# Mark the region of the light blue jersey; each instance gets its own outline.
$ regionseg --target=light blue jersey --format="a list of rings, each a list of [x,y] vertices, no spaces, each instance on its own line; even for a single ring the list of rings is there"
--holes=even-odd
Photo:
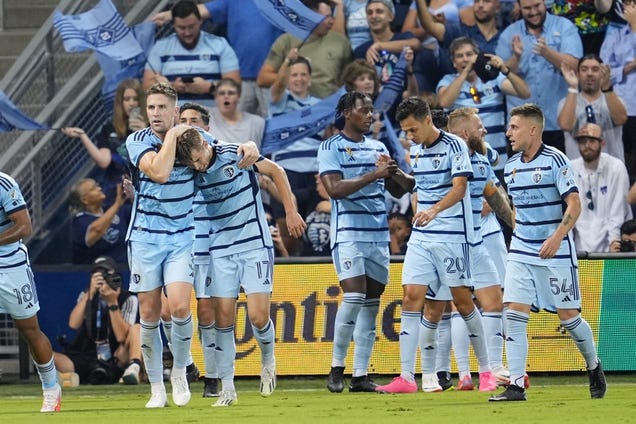
[[[194,223],[194,231],[193,258],[194,264],[201,265],[207,265],[210,261],[209,251],[210,247],[210,240],[209,236],[210,230],[210,218],[207,212],[206,203],[201,192],[197,192],[193,201]]]
[[[355,192],[341,199],[331,199],[332,206],[330,227],[332,248],[338,243],[343,241],[358,242],[390,242],[385,199],[385,187],[383,179],[378,179]],[[360,142],[353,141],[340,133],[321,143],[318,153],[319,172],[321,176],[328,174],[341,174],[343,179],[352,179],[368,173],[376,168],[376,160],[382,154],[389,154],[386,148],[381,142],[366,137]]]
[[[126,145],[133,168],[133,183],[136,189],[134,198],[133,211],[127,236],[127,240],[138,241],[155,244],[171,244],[194,240],[194,219],[192,205],[194,194],[194,184],[193,171],[185,166],[176,163],[166,183],[162,184],[153,181],[138,168],[142,156],[151,151],[158,152],[163,141],[147,128],[135,132],[127,138]]]
[[[26,203],[20,190],[15,180],[10,176],[0,171],[0,232],[3,232],[14,225],[8,216],[26,208]],[[28,264],[28,258],[26,254],[26,249],[21,240],[9,244],[0,245],[0,269],[6,270],[10,268],[16,267]]]
[[[521,152],[513,155],[506,164],[504,175],[509,196],[511,197],[515,210],[515,228],[512,235],[508,260],[550,267],[577,267],[577,260],[575,246],[570,233],[563,239],[555,257],[548,259],[539,258],[538,252],[544,241],[553,234],[563,219],[563,213],[565,206],[563,199],[571,193],[578,193],[578,187],[569,161],[565,155],[554,147],[542,145],[535,157],[528,162],[523,161]]]
[[[416,184],[417,202],[417,211],[427,210],[444,198],[452,188],[452,179],[456,177],[466,177],[470,180],[474,176],[467,146],[461,138],[447,132],[441,131],[438,139],[430,146],[414,144],[410,150],[410,157]],[[463,199],[440,213],[424,227],[413,227],[410,241],[419,241],[457,243],[475,243],[479,238],[475,235],[470,196],[470,190],[467,189]]]
[[[203,196],[210,221],[210,235],[211,241],[210,252],[212,258],[223,257],[260,248],[273,248],[273,245],[263,206],[257,177],[253,168],[247,169],[238,168],[237,144],[227,144],[214,145],[215,157],[206,172],[196,174],[195,179],[196,186]],[[259,161],[264,159],[260,156]]]
[[[483,191],[490,180],[495,184],[498,182],[488,159],[483,155],[475,151],[470,157],[473,173],[473,177],[469,183],[469,187],[473,220],[473,226],[478,244],[482,243],[481,220],[481,215],[483,207],[484,196]]]

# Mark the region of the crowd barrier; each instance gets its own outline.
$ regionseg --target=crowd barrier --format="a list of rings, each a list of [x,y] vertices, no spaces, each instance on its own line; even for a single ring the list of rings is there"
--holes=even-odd
[[[279,375],[326,375],[330,367],[335,318],[341,295],[333,266],[327,261],[306,261],[302,263],[277,263],[275,267],[271,314],[276,330],[276,348],[277,370]],[[636,302],[636,258],[607,258],[602,259],[580,259],[579,264],[583,316],[591,325],[604,367],[607,371],[636,371],[636,319],[634,314]],[[76,334],[67,327],[68,316],[80,292],[88,283],[88,273],[79,271],[69,272],[67,268],[34,269],[41,306],[40,324],[58,350],[61,335],[70,340]],[[585,370],[585,364],[576,347],[560,324],[557,315],[546,312],[531,314],[528,330],[529,336],[529,351],[527,368],[529,372],[559,372]],[[400,370],[399,345],[398,340],[402,293],[400,282],[402,263],[396,260],[390,266],[390,283],[382,297],[377,324],[377,337],[370,368],[370,373],[385,374],[397,374]],[[236,332],[237,357],[236,376],[260,375],[260,352],[247,318],[245,297],[242,293],[238,300]],[[196,363],[203,369],[202,349],[197,337],[193,337],[192,353]],[[351,370],[352,350],[347,357],[347,369]],[[471,368],[477,370],[476,362],[471,352]],[[196,300],[192,304],[196,327]],[[123,272],[125,283],[129,275]]]

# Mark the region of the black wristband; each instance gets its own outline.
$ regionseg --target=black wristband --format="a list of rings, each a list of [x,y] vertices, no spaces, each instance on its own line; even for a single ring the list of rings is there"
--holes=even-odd
[[[117,305],[109,305],[108,308],[109,311],[115,311],[119,310],[119,306]]]
[[[613,92],[613,85],[612,85],[607,89],[602,89],[601,91],[604,93]]]
[[[213,98],[214,98],[216,89],[216,84],[213,82],[212,81],[208,92],[208,94]]]
[[[508,71],[504,73],[504,72],[500,70],[500,71],[504,76],[508,76],[509,75],[511,71],[509,67],[508,70]]]

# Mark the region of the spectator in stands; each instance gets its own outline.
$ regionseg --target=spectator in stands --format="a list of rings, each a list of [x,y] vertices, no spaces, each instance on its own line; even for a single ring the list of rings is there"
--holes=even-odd
[[[366,13],[367,0],[331,0],[334,7],[334,23],[332,29],[347,36],[350,42],[352,49],[356,49],[360,45],[372,39],[368,24]]]
[[[171,11],[175,33],[163,39],[157,41],[149,53],[143,77],[143,85],[145,89],[158,82],[169,82],[177,91],[180,102],[195,101],[209,107],[214,106],[214,96],[217,81],[223,78],[231,78],[240,83],[239,63],[235,52],[224,38],[213,35],[201,30],[202,18],[196,3],[190,0],[180,0],[172,7]]]
[[[415,51],[419,49],[420,43],[411,32],[394,33],[391,28],[395,13],[395,9],[392,0],[368,0],[366,8],[366,12],[368,24],[372,35],[372,39],[360,45],[354,50],[353,54],[356,59],[364,58],[370,63],[375,65],[379,77],[382,84],[386,83],[392,74],[401,53],[407,47]],[[413,70],[411,68],[407,75],[415,81]]]
[[[210,19],[214,24],[227,26],[227,40],[234,50],[238,59],[241,84],[239,110],[259,115],[264,118],[268,116],[268,94],[266,89],[259,87],[256,83],[256,79],[261,68],[274,41],[281,35],[282,31],[263,18],[259,10],[254,4],[256,0],[214,0],[197,6],[202,19]],[[168,23],[172,18],[170,10],[154,15],[153,21],[160,25]]]
[[[57,380],[53,354],[50,341],[40,328],[37,315],[40,307],[26,246],[22,243],[22,239],[31,236],[33,231],[31,219],[26,202],[17,183],[10,175],[0,172],[0,266],[2,270],[0,274],[0,284],[2,288],[2,296],[0,296],[0,311],[10,316],[14,327],[27,344],[40,380],[43,393],[43,401],[40,412],[60,412],[62,392]]]
[[[331,254],[330,239],[331,205],[330,198],[318,174],[316,174],[316,189],[319,199],[310,213],[305,218],[307,228],[303,236],[303,256],[328,256]]]
[[[578,143],[581,157],[572,161],[572,170],[576,175],[582,207],[580,215],[574,228],[574,238],[577,251],[598,252],[608,252],[612,241],[619,238],[621,224],[632,217],[631,209],[626,201],[626,195],[629,189],[629,183],[627,171],[622,161],[601,151],[605,142],[600,125],[589,123],[582,126],[575,137]]]
[[[625,148],[625,161],[632,184],[636,179],[636,98],[634,94],[636,90],[636,36],[636,2],[632,0],[623,0],[623,16],[626,22],[619,27],[609,31],[601,48],[601,58],[611,69],[611,84],[609,89],[616,90],[617,95],[625,102],[628,118],[623,127],[623,141]]]
[[[623,130],[622,126],[627,120],[627,112],[623,100],[611,89],[610,68],[595,54],[587,54],[579,60],[578,67],[576,72],[565,64],[561,67],[562,73],[569,86],[566,97],[560,100],[558,107],[559,114],[557,120],[559,127],[565,131],[565,140],[566,154],[571,160],[580,156],[579,147],[572,136],[586,123],[595,123],[601,127],[604,140],[603,151],[619,159],[624,162]]]
[[[623,223],[620,229],[620,240],[616,240],[612,241],[610,248],[610,252],[636,252],[636,219],[632,219]]]
[[[390,251],[391,255],[403,255],[406,253],[407,245],[412,229],[411,221],[408,216],[398,212],[396,212],[389,215],[388,220],[390,236]]]
[[[316,192],[315,175],[318,171],[317,152],[322,139],[320,135],[316,135],[298,140],[277,151],[272,153],[272,160],[285,169],[293,192],[296,197],[298,210],[301,216],[305,217],[309,214],[311,205],[315,203]],[[288,52],[286,59],[279,69],[276,79],[271,88],[271,103],[269,107],[270,113],[274,116],[306,108],[321,100],[311,95],[309,90],[312,85],[312,66],[307,58],[297,55],[297,50],[293,49]],[[300,254],[301,248],[300,240],[291,237],[286,230],[285,221],[285,212],[280,202],[272,199],[272,214],[277,223],[290,255],[294,256]]]
[[[611,2],[595,0],[554,0],[551,9],[552,13],[556,16],[561,16],[570,20],[577,28],[583,44],[584,54],[594,54],[598,55],[606,33],[609,20],[607,13],[611,6]]]
[[[278,77],[281,66],[289,57],[290,52],[294,55],[302,55],[311,61],[313,69],[313,83],[310,89],[310,94],[319,98],[324,98],[335,92],[340,86],[340,76],[344,68],[351,60],[352,52],[348,39],[341,33],[331,30],[334,21],[329,2],[320,0],[302,0],[305,5],[314,11],[326,17],[314,30],[306,40],[301,40],[288,33],[281,35],[273,45],[258,75],[257,82],[261,87],[271,87]]]
[[[492,146],[499,155],[500,159],[497,166],[493,167],[496,171],[501,171],[507,159],[507,141],[505,135],[506,114],[505,109],[505,95],[526,99],[531,95],[528,85],[520,76],[507,66],[500,57],[492,54],[485,54],[480,57],[476,42],[470,38],[460,37],[451,42],[450,51],[456,73],[444,76],[438,85],[437,89],[440,105],[447,109],[452,110],[462,107],[472,107],[478,109],[487,132],[485,138],[486,142]]]
[[[94,143],[82,128],[74,127],[62,128],[62,132],[67,136],[80,139],[90,156],[98,167],[105,170],[104,177],[101,184],[106,197],[104,204],[107,208],[115,202],[117,186],[121,184],[123,175],[129,175],[128,166],[128,157],[124,142],[127,136],[133,132],[145,128],[148,124],[145,112],[145,95],[139,81],[134,79],[126,79],[119,84],[115,94],[112,121],[105,123],[97,136],[97,143]]]
[[[130,198],[122,188],[122,184],[118,185],[115,201],[111,206],[104,210],[105,195],[100,186],[95,180],[88,178],[83,178],[71,187],[69,198],[69,208],[72,215],[72,241],[73,263],[82,264],[90,264],[97,258],[104,255],[110,256],[118,263],[126,263],[127,259],[125,239],[130,216]]]
[[[262,117],[246,112],[240,110],[239,105],[239,100],[241,96],[241,84],[232,79],[228,79],[224,78],[218,82],[215,96],[216,102],[216,107],[210,109],[210,125],[209,132],[217,139],[233,143],[244,143],[251,140],[260,148],[265,127],[265,121]]]
[[[65,349],[63,353],[55,352],[55,364],[62,377],[62,381],[74,386],[79,383],[86,384],[112,384],[118,382],[121,376],[125,384],[138,384],[141,367],[140,329],[138,321],[138,298],[121,287],[122,282],[121,275],[117,272],[114,260],[107,256],[100,256],[92,264],[89,286],[81,292],[73,309],[70,314],[68,324],[70,328],[78,331],[77,336]]]
[[[576,69],[578,60],[583,54],[582,44],[576,27],[568,19],[547,13],[544,0],[519,0],[522,19],[511,24],[501,33],[495,53],[506,61],[506,66],[525,80],[531,91],[530,102],[538,104],[543,111],[546,119],[543,135],[543,142],[565,152],[564,135],[557,123],[557,105],[559,100],[566,96],[568,86],[560,71],[562,63],[566,63],[571,69]],[[507,102],[508,111],[524,102],[521,98],[510,97]]]

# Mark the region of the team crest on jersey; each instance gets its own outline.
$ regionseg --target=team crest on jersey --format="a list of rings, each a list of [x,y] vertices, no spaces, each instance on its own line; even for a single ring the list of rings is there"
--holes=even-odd
[[[432,159],[432,165],[434,169],[438,169],[441,164],[440,156],[438,155]]]
[[[224,176],[225,175],[228,178],[232,178],[235,174],[235,170],[233,166],[231,165],[227,165],[229,166],[224,167],[222,171]]]
[[[134,284],[139,284],[141,282],[141,278],[140,274],[136,274],[136,273],[132,275],[132,280]]]
[[[352,261],[348,259],[343,261],[343,267],[346,271],[347,270],[351,269],[352,263]]]
[[[533,182],[537,184],[541,182],[542,178],[542,176],[541,172],[539,168],[536,168],[534,174],[533,172],[532,178]]]
[[[486,171],[486,169],[484,165],[480,165],[479,167],[479,171],[482,176],[485,175]]]

